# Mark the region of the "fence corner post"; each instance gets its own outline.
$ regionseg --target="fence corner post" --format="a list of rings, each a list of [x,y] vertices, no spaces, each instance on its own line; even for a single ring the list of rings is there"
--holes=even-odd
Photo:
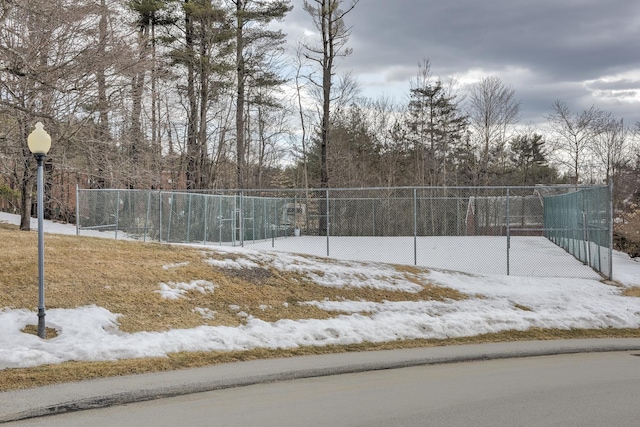
[[[510,237],[511,239],[510,232],[510,190],[508,187],[506,190],[506,226],[507,248],[506,256],[507,268],[507,275],[510,275]]]
[[[609,183],[609,243],[609,261],[608,259],[609,267],[609,275],[608,273],[609,280],[613,280],[613,240],[614,216],[613,189],[613,180],[611,179]]]

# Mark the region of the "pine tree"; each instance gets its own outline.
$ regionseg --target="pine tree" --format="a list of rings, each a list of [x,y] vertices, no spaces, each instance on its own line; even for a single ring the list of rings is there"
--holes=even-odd
[[[273,21],[282,19],[292,8],[289,0],[268,1],[260,0],[230,0],[235,7],[236,78],[237,89],[236,104],[236,146],[237,188],[241,189],[246,187],[246,167],[245,114],[247,91],[247,85],[255,87],[266,87],[279,85],[283,82],[276,73],[268,69],[269,54],[281,48],[285,37],[284,33],[268,29],[269,24]]]

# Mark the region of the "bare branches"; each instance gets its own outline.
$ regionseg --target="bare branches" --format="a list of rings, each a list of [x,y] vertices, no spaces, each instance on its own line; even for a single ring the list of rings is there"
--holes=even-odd
[[[354,9],[359,0],[352,0],[345,9],[340,9],[345,0],[304,0],[303,8],[311,17],[314,25],[320,34],[320,45],[313,46],[305,43],[305,57],[318,64],[322,71],[322,105],[320,137],[321,155],[321,187],[328,187],[329,179],[327,164],[327,147],[329,143],[333,78],[335,71],[335,58],[349,55],[352,51],[345,47],[352,29],[344,24],[344,17]]]
[[[553,147],[558,161],[570,167],[574,184],[580,183],[580,170],[582,166],[583,158],[592,146],[595,140],[606,128],[610,119],[610,114],[593,106],[588,109],[578,113],[572,112],[564,101],[556,100],[552,106],[552,112],[545,117],[556,136]]]
[[[520,108],[520,103],[515,97],[514,89],[503,83],[496,75],[484,79],[470,88],[468,100],[471,125],[479,139],[482,148],[481,159],[481,172],[486,181],[490,158],[489,154],[492,147],[502,147],[507,142],[509,128],[519,120]]]

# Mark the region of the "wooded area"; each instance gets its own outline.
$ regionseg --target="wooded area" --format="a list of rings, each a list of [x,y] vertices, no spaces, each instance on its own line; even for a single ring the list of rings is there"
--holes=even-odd
[[[0,0],[0,209],[23,213],[22,229],[27,229],[35,178],[35,161],[25,144],[35,122],[41,121],[54,140],[45,165],[47,218],[73,220],[75,184],[83,188],[178,189],[346,188],[351,187],[518,185],[613,182],[619,205],[638,189],[639,124],[630,124],[594,106],[584,111],[574,111],[561,100],[551,100],[545,127],[535,128],[520,123],[520,104],[514,89],[495,75],[468,86],[432,74],[429,60],[416,58],[418,66],[405,101],[385,97],[371,100],[361,95],[357,76],[348,73],[350,28],[349,15],[358,13],[358,0],[304,0],[303,7],[316,34],[290,47],[278,27],[292,7],[291,0]]]

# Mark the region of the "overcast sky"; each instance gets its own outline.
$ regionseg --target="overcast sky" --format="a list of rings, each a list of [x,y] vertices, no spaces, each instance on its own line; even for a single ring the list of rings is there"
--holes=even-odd
[[[392,95],[399,102],[407,97],[410,79],[416,75],[419,61],[429,59],[433,75],[443,77],[454,76],[462,83],[470,83],[493,74],[513,88],[517,97],[521,102],[522,122],[543,122],[554,100],[562,99],[574,112],[595,105],[630,123],[640,122],[640,0],[361,0],[346,18],[346,24],[353,27],[349,45],[354,51],[352,55],[338,61],[338,73],[352,71],[358,78],[366,96],[374,98],[382,94]],[[306,31],[315,33],[310,17],[302,8],[303,0],[292,0],[294,8],[283,24],[292,42]]]

